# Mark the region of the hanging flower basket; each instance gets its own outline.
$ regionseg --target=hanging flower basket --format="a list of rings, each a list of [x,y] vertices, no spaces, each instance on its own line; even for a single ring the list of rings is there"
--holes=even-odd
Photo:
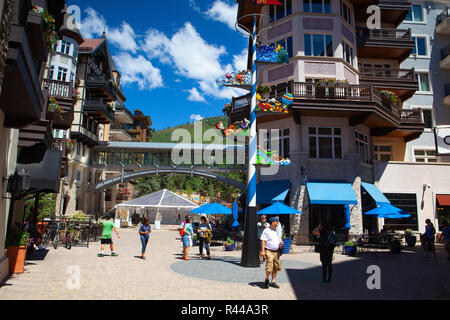
[[[271,86],[262,84],[264,85],[261,85],[257,86],[257,93],[265,100],[267,100],[269,97],[272,90]]]
[[[231,103],[226,103],[228,104],[225,104],[223,109],[222,110],[223,113],[227,115],[229,115],[229,114],[231,111],[232,107]]]
[[[397,94],[391,91],[387,90],[381,90],[381,93],[389,99],[393,104],[398,105],[400,101],[400,99],[397,95]]]
[[[73,144],[72,140],[68,139],[66,143],[67,153],[70,153],[68,154],[72,153],[73,149]]]
[[[59,105],[57,101],[57,100],[52,97],[49,98],[48,111],[50,113],[54,113],[56,117],[63,120],[62,115],[62,109]]]

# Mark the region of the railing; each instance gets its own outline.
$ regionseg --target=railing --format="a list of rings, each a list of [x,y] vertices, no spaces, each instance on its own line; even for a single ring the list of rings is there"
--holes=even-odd
[[[440,24],[441,22],[450,17],[450,7],[447,7],[447,8],[442,11],[444,12],[442,12],[437,16],[436,21],[436,26]]]
[[[107,101],[104,99],[99,98],[97,99],[87,99],[83,107],[83,111],[90,112],[94,112],[99,111],[105,114],[108,118],[113,119],[114,119],[114,111],[111,107],[107,105]]]
[[[399,111],[401,123],[423,123],[421,115],[421,110],[419,109],[401,109]]]
[[[123,130],[125,130],[122,124],[118,123],[112,123],[110,127],[110,129]]]
[[[374,79],[389,80],[393,80],[406,81],[404,80],[413,81],[417,81],[417,75],[414,69],[394,69],[388,68],[366,67],[360,67],[360,78],[365,79],[363,78]]]
[[[71,133],[74,134],[78,133],[87,137],[91,140],[95,142],[98,142],[98,136],[82,126],[83,125],[72,125],[71,129]]]
[[[376,29],[372,29],[357,27],[357,34],[362,37],[368,40],[381,40],[404,41],[412,41],[411,33],[411,29],[390,29],[386,28]]]
[[[448,56],[450,55],[450,45],[448,45],[448,46],[442,49],[441,50],[441,60],[443,60]]]
[[[72,99],[73,94],[73,90],[72,83],[68,82],[66,82],[50,79],[43,79],[43,88],[44,88],[48,87],[48,91],[50,96],[58,98],[61,98]]]

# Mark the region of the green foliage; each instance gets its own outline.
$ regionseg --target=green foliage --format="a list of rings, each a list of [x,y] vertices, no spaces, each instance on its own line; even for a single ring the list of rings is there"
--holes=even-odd
[[[194,142],[194,125],[195,124],[191,123],[184,124],[152,132],[152,142],[179,142],[177,141],[171,141],[172,133],[177,129],[186,129],[189,131],[191,138],[191,142]],[[224,116],[218,116],[214,117],[206,118],[202,120],[202,138],[204,132],[209,129],[215,129],[214,123],[222,121],[224,124],[228,124],[228,118]],[[206,144],[213,143],[223,143],[218,141],[202,141]]]
[[[355,243],[351,241],[348,241],[343,244],[346,246],[353,246],[351,247],[355,246]]]
[[[12,227],[8,233],[6,244],[8,246],[25,246],[29,247],[33,241],[33,240],[34,239],[30,238],[30,234],[21,228],[16,227]]]
[[[38,219],[41,219],[52,216],[55,214],[56,197],[56,194],[50,193],[49,194],[41,195],[39,201],[38,215]],[[26,201],[25,206],[25,216],[26,218],[30,217],[33,213],[35,203],[35,199],[31,198]]]
[[[404,231],[405,235],[409,235],[408,236],[413,234],[413,230],[411,229],[407,229]]]
[[[82,211],[80,210],[78,210],[71,216],[69,220],[74,221],[87,221],[89,220],[89,216]]]
[[[230,246],[234,244],[234,240],[230,239],[232,238],[227,237],[227,240],[225,245]]]

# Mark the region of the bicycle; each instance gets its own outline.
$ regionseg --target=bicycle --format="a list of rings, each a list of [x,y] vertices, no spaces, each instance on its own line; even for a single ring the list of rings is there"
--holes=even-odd
[[[52,239],[53,239],[53,245],[54,249],[57,249],[58,245],[58,243],[60,240],[60,236],[61,226],[59,222],[56,222],[56,225]]]
[[[69,222],[67,222],[65,230],[65,245],[66,249],[70,250],[72,248],[71,237],[71,231],[69,227]]]

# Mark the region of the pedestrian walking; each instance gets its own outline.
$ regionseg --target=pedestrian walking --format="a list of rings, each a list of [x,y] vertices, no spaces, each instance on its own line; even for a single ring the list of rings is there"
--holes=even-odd
[[[444,221],[443,223],[443,227],[441,235],[441,241],[443,238],[445,249],[448,255],[447,260],[450,260],[450,229],[449,225],[447,221]]]
[[[113,222],[111,219],[110,215],[105,216],[105,222],[104,220],[102,226],[101,247],[101,253],[97,255],[99,256],[97,257],[104,257],[104,250],[105,244],[110,244],[111,256],[118,256],[118,255],[114,250],[114,245],[112,239],[112,231],[114,230],[117,235],[118,239],[120,237],[119,233]]]
[[[272,281],[270,285],[275,288],[279,288],[278,284],[275,282],[277,274],[281,269],[280,252],[280,248],[283,244],[282,239],[277,232],[277,228],[279,221],[278,217],[274,217],[270,219],[270,227],[265,228],[260,238],[261,242],[261,248],[260,255],[265,258],[266,262],[266,277],[265,281],[264,288],[269,289],[269,279],[272,273]]]
[[[149,222],[149,218],[145,217],[143,217],[141,223],[141,225],[139,229],[140,239],[142,244],[141,259],[145,260],[146,259],[145,254],[149,238],[149,234],[152,232],[150,223]]]
[[[426,219],[425,223],[426,223],[425,229],[425,233],[423,234],[424,242],[426,253],[426,258],[429,258],[429,252],[431,251],[433,254],[433,259],[436,259],[435,246],[435,237],[436,231],[434,226],[430,219]]]
[[[184,228],[186,224],[188,219],[192,217],[190,215],[186,215],[188,216],[185,216],[185,218],[181,223],[178,228],[179,232],[180,232],[181,242],[183,243],[183,240]],[[182,250],[182,254],[185,255],[183,254],[184,250],[184,246],[183,244]]]
[[[211,259],[210,250],[210,245],[212,232],[210,224],[207,222],[207,218],[203,215],[197,231],[198,235],[199,245],[200,259],[203,259],[203,251],[205,247],[207,254],[207,259],[209,260]]]
[[[334,249],[336,242],[336,237],[332,227],[325,223],[320,223],[318,227],[313,231],[313,234],[319,234],[319,240],[320,260],[322,264],[322,278],[321,283],[327,283],[331,282],[333,271],[332,264]]]
[[[183,234],[182,238],[183,244],[183,259],[186,260],[190,260],[188,257],[189,248],[192,247],[192,239],[193,231],[192,218],[188,217],[186,219],[186,223],[183,230]]]

